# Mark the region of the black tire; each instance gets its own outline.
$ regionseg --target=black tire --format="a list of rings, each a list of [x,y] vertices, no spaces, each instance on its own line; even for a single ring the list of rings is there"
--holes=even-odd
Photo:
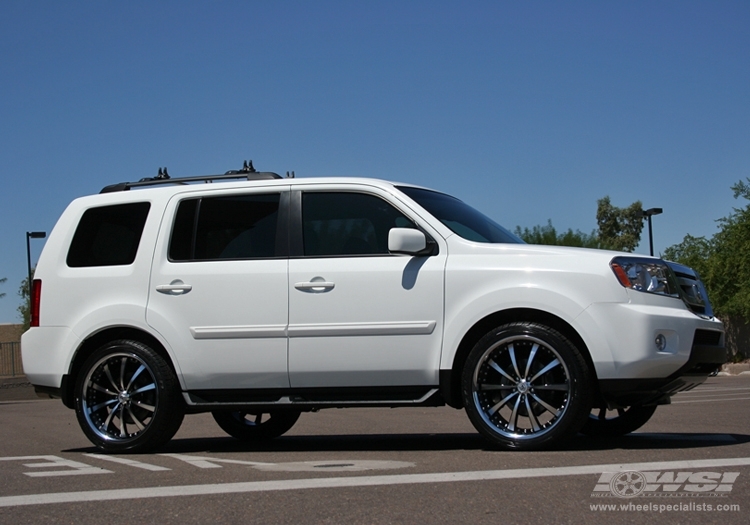
[[[512,450],[534,450],[561,443],[575,435],[584,424],[591,408],[591,381],[589,369],[579,350],[559,332],[542,324],[519,322],[504,325],[492,330],[477,343],[467,357],[462,376],[462,393],[467,415],[477,430],[494,445]]]
[[[241,440],[266,440],[279,437],[291,429],[300,417],[300,411],[284,410],[283,411],[263,412],[225,411],[213,411],[212,415],[219,426],[229,435]]]
[[[622,409],[612,410],[608,410],[605,408],[596,408],[592,409],[586,422],[582,428],[581,433],[594,437],[615,437],[624,435],[632,432],[643,426],[652,416],[655,412],[657,407],[653,406],[633,406]]]
[[[75,389],[75,408],[78,421],[84,433],[94,445],[105,452],[120,453],[140,453],[153,450],[167,443],[178,430],[184,417],[185,407],[177,378],[165,360],[146,344],[130,340],[118,340],[106,344],[92,354],[86,361],[78,374]]]

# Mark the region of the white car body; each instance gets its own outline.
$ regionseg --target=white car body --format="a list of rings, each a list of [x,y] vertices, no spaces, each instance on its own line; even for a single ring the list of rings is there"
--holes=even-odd
[[[647,402],[664,403],[672,393],[693,385],[681,375],[693,355],[697,331],[711,336],[709,363],[717,367],[723,353],[723,325],[714,317],[693,312],[682,298],[628,289],[617,280],[610,263],[623,253],[547,246],[477,242],[463,238],[399,189],[402,185],[371,179],[328,178],[324,179],[280,179],[153,187],[106,193],[76,199],[68,206],[49,237],[38,264],[34,280],[42,282],[38,324],[22,336],[24,372],[39,392],[58,396],[73,408],[76,378],[86,357],[112,337],[127,336],[160,348],[175,375],[188,411],[297,405],[302,410],[339,406],[394,406],[447,403],[458,408],[465,403],[456,388],[466,355],[482,334],[499,323],[521,320],[546,323],[573,341],[592,370],[592,404],[603,395],[610,406],[629,405],[627,381],[649,392]],[[177,205],[189,198],[263,194],[281,194],[285,206],[309,192],[356,193],[377,197],[411,220],[424,236],[407,234],[393,242],[406,243],[426,237],[436,246],[430,255],[401,253],[335,257],[310,257],[289,252],[287,256],[236,260],[171,261],[169,251]],[[150,206],[134,260],[130,264],[71,268],[65,261],[80,220],[88,209],[145,201]],[[325,397],[306,397],[306,391],[326,390]],[[707,374],[702,370],[693,378],[699,383]],[[248,392],[273,393],[255,399]],[[414,395],[400,391],[403,386],[414,391]]]

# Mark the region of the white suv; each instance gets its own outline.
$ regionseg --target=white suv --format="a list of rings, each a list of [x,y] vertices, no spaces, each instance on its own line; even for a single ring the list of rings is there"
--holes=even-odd
[[[83,431],[96,446],[108,452],[145,451],[163,445],[177,432],[185,413],[211,412],[222,429],[240,439],[275,438],[290,429],[302,412],[332,407],[448,406],[465,409],[478,431],[496,445],[517,450],[546,447],[582,432],[592,435],[616,435],[636,430],[674,393],[696,386],[725,361],[723,325],[713,315],[700,279],[690,270],[658,259],[604,251],[527,245],[488,218],[451,196],[411,185],[356,178],[298,179],[257,172],[250,165],[224,175],[170,179],[168,175],[110,186],[70,204],[51,233],[36,268],[32,298],[32,327],[22,339],[24,369],[38,393],[58,397],[76,412]]]

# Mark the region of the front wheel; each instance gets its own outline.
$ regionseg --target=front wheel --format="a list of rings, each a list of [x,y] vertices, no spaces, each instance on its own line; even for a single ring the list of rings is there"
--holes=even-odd
[[[300,416],[300,411],[274,411],[269,413],[257,412],[252,413],[241,411],[213,411],[212,415],[219,426],[228,434],[240,440],[259,440],[272,439],[282,435],[292,428]]]
[[[467,414],[477,430],[492,443],[508,449],[523,450],[539,449],[572,437],[582,427],[591,408],[591,383],[589,369],[579,350],[564,335],[549,327],[535,323],[518,322],[504,325],[492,330],[479,341],[468,355],[462,375],[462,390]]]
[[[597,407],[592,410],[586,422],[580,432],[593,437],[615,437],[627,434],[632,432],[643,426],[653,415],[657,407],[653,406],[634,406],[612,410],[609,410],[605,407]]]
[[[178,430],[184,417],[184,404],[180,396],[179,384],[172,370],[164,359],[150,347],[140,342],[128,340],[119,340],[108,343],[96,351],[87,359],[79,373],[75,388],[75,405],[77,418],[83,431],[91,442],[102,451],[120,453],[125,452],[138,453],[150,451],[168,442]]]

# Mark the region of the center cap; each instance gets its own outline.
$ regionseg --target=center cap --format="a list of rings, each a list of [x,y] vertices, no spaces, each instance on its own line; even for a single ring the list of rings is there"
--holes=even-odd
[[[118,396],[118,401],[123,404],[128,404],[130,401],[130,396],[128,392],[120,392]]]
[[[530,384],[524,380],[523,380],[516,384],[517,391],[522,394],[527,394],[530,389]]]

